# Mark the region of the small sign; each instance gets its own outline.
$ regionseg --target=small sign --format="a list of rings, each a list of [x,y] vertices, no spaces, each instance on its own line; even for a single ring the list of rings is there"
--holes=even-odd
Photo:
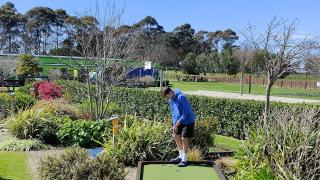
[[[151,69],[153,67],[151,65],[153,64],[149,61],[147,61],[146,60],[144,69]]]
[[[317,82],[317,87],[320,87],[320,82]]]

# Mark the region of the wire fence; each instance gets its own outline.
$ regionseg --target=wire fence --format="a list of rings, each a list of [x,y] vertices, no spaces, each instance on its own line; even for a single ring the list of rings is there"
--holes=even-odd
[[[220,83],[238,83],[242,82],[240,76],[211,76],[191,75],[167,75],[167,79],[168,79],[172,81],[184,81],[203,82],[207,82],[205,81]],[[318,81],[306,80],[292,80],[280,79],[273,85],[275,86],[283,88],[289,88],[310,89],[318,89],[319,87],[318,88],[319,83],[316,82]],[[267,79],[261,78],[252,77],[250,74],[249,76],[245,76],[243,79],[243,83],[245,84],[266,85],[267,83]]]

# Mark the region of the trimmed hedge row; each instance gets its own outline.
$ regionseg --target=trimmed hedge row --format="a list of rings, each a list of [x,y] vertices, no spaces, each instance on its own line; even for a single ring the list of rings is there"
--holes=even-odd
[[[250,127],[256,124],[262,114],[264,107],[264,101],[246,100],[227,99],[211,97],[188,95],[190,101],[197,119],[214,118],[218,120],[217,129],[217,134],[221,134],[234,137],[242,140],[245,136],[244,127]],[[149,119],[160,120],[171,118],[167,102],[160,94],[158,91],[143,89],[115,88],[112,94],[113,101],[117,103],[124,114],[132,114]],[[58,82],[65,87],[65,92],[68,94],[73,94],[69,97],[75,102],[78,102],[86,97],[86,95],[81,93],[80,86],[84,87],[85,84],[69,82]],[[278,109],[286,107],[294,107],[298,109],[313,108],[320,109],[320,105],[299,104],[279,103],[271,102],[271,109]]]
[[[218,121],[216,133],[234,137],[242,140],[245,136],[244,127],[251,127],[256,124],[264,109],[264,101],[246,100],[226,99],[202,96],[188,95],[188,98],[193,108],[197,119],[203,119],[215,117]],[[158,91],[154,91],[143,89],[134,89],[118,88],[114,90],[113,96],[113,100],[118,103],[123,112],[130,114],[135,114],[138,116],[156,120],[161,119],[167,119],[171,117],[166,100],[162,97]],[[288,107],[294,107],[298,109],[311,108],[316,108],[320,109],[320,106],[315,105],[282,103],[271,102],[271,109],[278,109]]]

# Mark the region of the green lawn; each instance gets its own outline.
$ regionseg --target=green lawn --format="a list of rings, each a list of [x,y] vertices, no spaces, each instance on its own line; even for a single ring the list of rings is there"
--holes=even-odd
[[[32,179],[27,160],[27,155],[23,152],[0,152],[0,179],[26,180]]]
[[[214,135],[214,142],[215,146],[225,149],[233,151],[236,151],[240,145],[241,141],[237,139],[230,137],[219,135]]]
[[[290,80],[295,80],[299,81],[308,80],[318,80],[319,82],[320,78],[319,77],[312,75],[307,75],[307,78],[305,74],[299,74],[295,73],[293,74],[288,75],[290,76],[285,77],[285,79]],[[186,74],[179,70],[177,72],[173,70],[169,70],[165,72],[170,80],[171,77],[172,78],[176,77],[174,76],[177,75],[186,75]],[[210,76],[231,76],[226,74],[223,73],[209,73],[206,75]],[[245,73],[244,76],[248,76],[251,75],[253,77],[257,76],[254,74]],[[239,72],[237,75],[238,76],[240,76]],[[202,72],[200,75],[204,75]],[[231,75],[232,76],[236,76],[235,75]],[[262,75],[261,78],[263,77]],[[172,80],[174,79],[171,79]]]
[[[196,91],[200,90],[213,91],[217,91],[228,92],[239,93],[240,89],[240,85],[238,84],[225,83],[203,82],[187,82],[181,81],[179,82],[175,81],[171,81],[170,84],[172,84],[174,88],[178,88],[183,91]],[[271,96],[289,97],[307,99],[313,99],[320,100],[320,90],[314,90],[306,89],[308,90],[301,89],[289,88],[285,88],[273,87],[272,89]],[[257,85],[252,85],[251,90],[251,94],[258,95],[264,95],[265,93],[265,86]],[[248,85],[244,85],[243,88],[243,93],[246,94],[248,93]]]

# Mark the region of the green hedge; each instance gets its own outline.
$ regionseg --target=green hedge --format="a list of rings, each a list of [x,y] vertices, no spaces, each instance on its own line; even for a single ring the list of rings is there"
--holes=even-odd
[[[245,128],[255,125],[262,113],[264,108],[264,101],[245,100],[227,99],[210,97],[190,95],[188,97],[197,119],[204,119],[214,117],[218,120],[217,129],[217,133],[229,136],[232,136],[239,139],[243,139],[245,135]],[[118,88],[114,90],[113,97],[114,101],[117,102],[124,113],[133,114],[150,119],[167,119],[171,117],[166,100],[162,97],[158,91],[154,91],[143,89],[134,89]],[[298,109],[311,108],[316,108],[320,109],[320,106],[315,105],[299,104],[277,103],[271,103],[271,109],[277,109],[285,107],[297,107]]]
[[[217,129],[217,133],[223,135],[232,136],[239,139],[243,139],[245,134],[244,128],[255,125],[262,113],[264,108],[264,101],[244,100],[228,99],[191,95],[187,95],[191,103],[197,119],[205,119],[213,117],[218,120]],[[159,120],[160,119],[171,119],[167,101],[160,95],[158,91],[143,89],[115,88],[112,94],[113,101],[119,105],[123,113],[132,114],[149,119]],[[86,97],[85,93],[78,87],[84,87],[84,85],[80,83],[66,82],[58,82],[65,86],[65,91],[69,96],[73,102],[78,102]],[[316,108],[320,109],[320,106],[316,105],[281,103],[271,103],[271,110],[275,108],[277,109],[285,107],[297,107],[301,109],[308,108]]]

